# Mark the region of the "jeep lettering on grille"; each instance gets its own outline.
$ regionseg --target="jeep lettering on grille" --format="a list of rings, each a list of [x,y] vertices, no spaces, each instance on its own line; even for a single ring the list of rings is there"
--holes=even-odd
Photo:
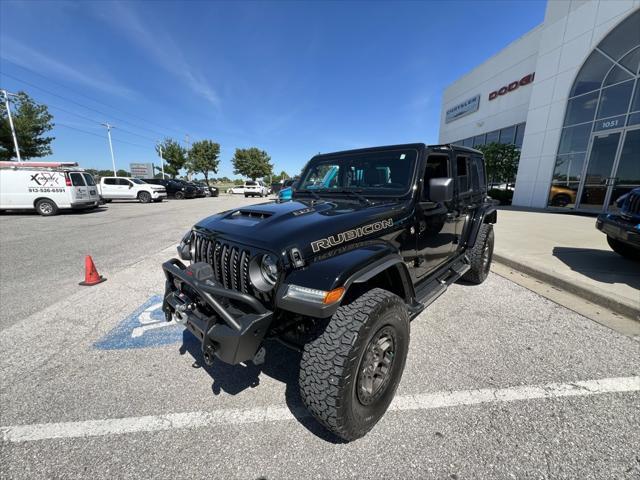
[[[322,239],[312,242],[311,245],[313,252],[316,253],[323,249],[328,249],[349,241],[356,239],[393,226],[393,219],[387,219],[350,230]]]

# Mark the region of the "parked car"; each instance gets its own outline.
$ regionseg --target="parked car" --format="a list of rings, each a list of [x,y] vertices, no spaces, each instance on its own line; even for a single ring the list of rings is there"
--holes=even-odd
[[[606,234],[608,243],[612,250],[621,255],[627,258],[635,260],[640,260],[640,188],[636,188],[619,198],[615,203],[619,210],[617,212],[605,213],[599,215],[596,222],[596,228]]]
[[[227,192],[227,193],[232,194],[243,194],[244,192],[244,184],[242,185],[237,185],[228,189]]]
[[[204,182],[198,181],[196,182],[192,182],[192,184],[203,191],[206,197],[207,196],[218,197],[219,195],[219,191],[217,187],[213,186],[209,186]]]
[[[0,210],[24,209],[35,210],[42,216],[52,216],[62,209],[80,209],[93,208],[99,205],[99,194],[93,177],[79,168],[77,163],[71,162],[29,162],[1,161],[0,166]]]
[[[167,196],[177,199],[194,198],[196,195],[196,191],[195,187],[187,185],[186,186],[176,180],[170,179],[145,178],[144,181],[150,184],[159,185],[164,187],[167,193]]]
[[[178,247],[178,254],[189,266],[174,258],[162,264],[166,278],[162,308],[167,320],[183,325],[199,340],[205,364],[212,365],[215,359],[232,365],[250,361],[258,365],[270,360],[262,340],[276,339],[301,353],[297,385],[303,405],[325,428],[347,441],[363,437],[380,420],[392,401],[404,369],[410,338],[410,322],[460,278],[478,285],[490,274],[497,209],[487,198],[484,160],[480,151],[448,145],[408,144],[318,155],[307,164],[290,202],[272,202],[228,210],[201,220],[186,233]],[[330,166],[339,172],[328,187],[317,187]]]
[[[552,185],[550,189],[549,200],[549,205],[561,207],[565,207],[571,204],[575,204],[577,194],[576,190],[564,186],[558,185]]]
[[[98,186],[100,196],[107,202],[114,200],[132,200],[136,199],[143,203],[156,202],[160,202],[167,197],[166,189],[162,186],[149,184],[142,180],[137,178],[119,177],[102,177]]]
[[[269,195],[269,190],[264,184],[261,180],[251,181],[253,180],[247,180],[244,184],[244,191],[243,191],[245,198],[250,196],[254,197],[256,196],[263,197]]]

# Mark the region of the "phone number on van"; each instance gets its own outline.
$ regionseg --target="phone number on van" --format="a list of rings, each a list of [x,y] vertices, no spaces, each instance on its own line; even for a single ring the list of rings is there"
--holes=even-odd
[[[34,187],[29,187],[28,190],[31,193],[60,193],[65,192],[65,188],[56,188]]]

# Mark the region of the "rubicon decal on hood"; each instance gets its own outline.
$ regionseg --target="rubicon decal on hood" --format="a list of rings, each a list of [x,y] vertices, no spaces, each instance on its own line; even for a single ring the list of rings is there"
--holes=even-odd
[[[316,253],[323,249],[328,249],[349,241],[368,235],[393,226],[393,219],[389,219],[380,221],[350,230],[322,239],[317,240],[311,243],[312,251]]]

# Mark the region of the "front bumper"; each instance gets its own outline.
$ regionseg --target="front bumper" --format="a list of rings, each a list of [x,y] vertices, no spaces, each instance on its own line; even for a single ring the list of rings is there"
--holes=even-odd
[[[167,192],[162,190],[153,190],[151,194],[153,199],[157,199],[161,198],[163,199],[167,198]]]
[[[166,279],[166,285],[163,308],[167,321],[175,319],[177,323],[182,324],[202,342],[202,349],[205,360],[210,360],[214,355],[226,363],[236,364],[250,360],[254,357],[272,321],[273,312],[267,309],[254,297],[221,286],[214,281],[213,269],[208,263],[198,262],[187,267],[177,259],[172,259],[162,264]]]
[[[608,236],[620,241],[634,246],[640,249],[640,224],[636,224],[633,222],[629,222],[618,215],[610,214],[602,214],[597,217],[596,224],[596,228],[600,230]]]

